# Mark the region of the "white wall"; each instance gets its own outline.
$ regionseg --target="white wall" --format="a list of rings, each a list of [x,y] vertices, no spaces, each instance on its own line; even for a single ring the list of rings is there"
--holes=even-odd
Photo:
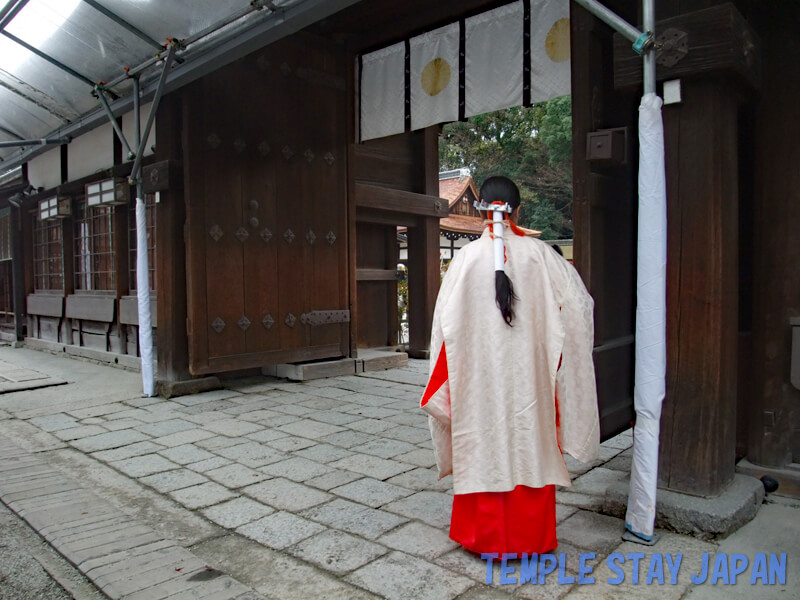
[[[68,146],[68,177],[70,181],[93,174],[102,169],[113,167],[113,139],[115,134],[110,123],[107,123],[73,140]]]
[[[28,164],[28,177],[30,184],[36,188],[42,187],[48,189],[58,186],[61,182],[61,147],[56,147],[48,151],[33,158]]]
[[[135,121],[133,111],[122,116],[122,126],[123,134],[133,150],[135,150]],[[145,146],[145,156],[153,154],[153,150],[156,140],[156,123],[154,121],[151,131]],[[151,102],[140,106],[140,130],[143,135],[146,123],[152,104]],[[127,162],[128,158],[123,155],[123,162]]]

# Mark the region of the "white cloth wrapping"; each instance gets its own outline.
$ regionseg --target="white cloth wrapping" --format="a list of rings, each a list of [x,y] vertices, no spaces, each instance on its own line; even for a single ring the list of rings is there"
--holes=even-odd
[[[431,381],[420,405],[427,413],[440,477],[452,473],[455,494],[491,491],[509,491],[519,484],[537,488],[550,484],[570,486],[570,480],[560,448],[582,462],[596,458],[599,445],[599,423],[593,360],[593,301],[575,269],[546,243],[505,231],[506,271],[518,296],[512,326],[508,327],[495,303],[493,243],[487,228],[482,237],[461,249],[448,267],[435,307],[431,344]],[[555,402],[557,371],[560,441],[557,434]]]
[[[666,353],[666,196],[663,125],[661,114],[662,100],[652,92],[642,98],[639,110],[639,164],[638,185],[639,191],[636,325],[634,402],[636,415],[632,469],[626,521],[627,528],[643,537],[652,537],[655,522],[660,418],[662,403],[665,395]]]
[[[521,105],[523,101],[523,29],[524,10],[522,2],[518,1],[480,14],[465,20],[465,117]]]
[[[154,382],[152,328],[147,234],[146,213],[146,207],[142,198],[137,198],[136,203],[137,262],[136,269],[137,285],[139,345],[143,391],[145,396],[150,397],[155,395]]]
[[[360,110],[360,137],[361,141],[402,133],[405,128],[405,44],[401,42],[362,56],[361,65]]]
[[[411,128],[415,130],[439,123],[458,120],[459,80],[459,24],[454,23],[410,39],[410,72]]]
[[[569,0],[531,0],[531,34],[530,38],[531,56],[531,102],[541,102],[570,93],[571,87],[569,19]]]

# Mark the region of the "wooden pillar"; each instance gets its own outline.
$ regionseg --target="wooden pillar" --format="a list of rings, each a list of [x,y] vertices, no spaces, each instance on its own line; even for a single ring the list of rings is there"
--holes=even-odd
[[[159,192],[160,201],[156,208],[156,285],[158,324],[156,331],[157,349],[157,381],[177,381],[191,379],[188,363],[186,261],[184,230],[186,216],[183,188],[170,174],[168,188]],[[162,98],[158,108],[156,136],[156,161],[180,161],[182,157],[182,97],[180,93],[173,93]]]
[[[409,273],[408,277],[409,297],[409,356],[417,358],[428,358],[433,314],[440,283],[440,262],[439,217],[419,217],[419,225],[408,229],[408,251]],[[439,125],[427,128],[418,134],[418,150],[421,161],[421,178],[423,187],[420,191],[427,196],[439,197],[438,178],[438,141],[440,130]]]
[[[409,356],[417,358],[428,358],[429,348],[431,333],[432,317],[440,282],[439,265],[439,219],[435,217],[419,217],[420,226],[408,228],[408,248],[409,326]]]
[[[12,205],[10,217],[10,231],[12,247],[12,282],[13,304],[15,323],[15,336],[17,340],[23,340],[25,335],[26,307],[26,299],[27,291],[25,279],[25,262],[26,254],[32,254],[24,252],[25,234],[24,210]]]
[[[673,490],[711,497],[721,492],[733,478],[735,462],[738,314],[738,175],[737,128],[739,97],[732,89],[717,82],[702,80],[684,80],[682,87],[683,102],[664,109],[668,208],[668,243],[667,396],[663,407],[659,477],[662,486]]]
[[[797,116],[797,107],[800,100],[800,76],[797,70],[800,53],[795,22],[788,18],[793,3],[757,3],[747,16],[761,37],[763,45],[764,69],[762,92],[755,111],[755,186],[753,285],[753,357],[751,373],[753,395],[746,407],[748,431],[747,458],[751,463],[779,469],[800,461],[800,391],[790,383],[791,334],[789,320],[800,316],[800,277],[797,270],[800,257],[800,169],[800,121]],[[785,475],[774,474],[781,480],[781,490],[790,490]],[[797,472],[791,467],[785,474],[794,473],[794,490],[799,489]]]
[[[685,53],[679,47],[662,49],[657,80],[680,80],[681,102],[666,105],[663,110],[666,158],[668,231],[667,268],[667,385],[661,420],[659,485],[672,490],[706,497],[721,494],[734,477],[736,454],[736,426],[739,308],[739,108],[748,91],[760,85],[760,48],[757,37],[733,5],[710,0],[678,2],[661,1],[657,6],[658,16],[678,15],[658,22],[656,32],[675,30],[685,34]],[[631,80],[641,81],[641,60],[631,56],[629,41],[615,39],[615,83],[618,87]],[[676,13],[705,6],[709,7],[684,14]]]

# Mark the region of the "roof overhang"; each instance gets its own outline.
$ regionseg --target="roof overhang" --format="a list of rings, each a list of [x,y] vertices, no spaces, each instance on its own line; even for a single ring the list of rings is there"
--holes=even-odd
[[[277,10],[265,11],[263,18],[244,19],[245,23],[238,26],[235,21],[217,31],[209,31],[203,44],[188,44],[176,53],[176,60],[166,78],[165,93],[174,91],[230,63],[350,6],[356,4],[361,0],[297,0],[289,4],[279,6]],[[31,137],[52,138],[75,138],[109,121],[98,100],[96,108],[85,112],[70,122],[53,130]],[[37,145],[9,155],[0,164],[0,175],[15,168],[48,149],[46,145]],[[159,61],[150,61],[142,70],[141,101],[146,102],[153,98],[157,85]],[[116,117],[132,110],[134,102],[132,92],[110,102],[110,109]],[[20,0],[13,0],[6,5],[6,9]],[[92,88],[87,85],[86,93],[91,94]],[[243,6],[253,4],[242,0]]]

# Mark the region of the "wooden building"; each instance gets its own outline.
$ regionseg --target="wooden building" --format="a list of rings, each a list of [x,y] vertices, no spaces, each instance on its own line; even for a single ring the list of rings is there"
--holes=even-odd
[[[468,169],[458,169],[439,173],[439,197],[447,202],[448,210],[447,214],[439,219],[439,228],[440,238],[439,242],[440,260],[446,263],[452,260],[457,250],[480,237],[485,227],[484,218],[474,206],[474,202],[478,200],[478,191]],[[405,227],[398,227],[398,238],[400,246],[399,260],[402,264],[407,260],[408,254],[407,231]],[[540,236],[541,232],[525,228],[520,228],[529,236]]]
[[[277,35],[252,38],[232,52],[220,53],[192,78],[172,81],[158,108],[154,148],[143,177],[149,199],[158,378],[167,382],[286,363],[356,356],[361,348],[391,345],[396,325],[396,226],[408,227],[410,274],[410,354],[425,357],[439,278],[439,219],[449,211],[438,195],[438,125],[361,143],[357,142],[358,56],[505,3],[481,0],[372,2],[331,2],[328,13],[294,21]],[[681,101],[664,107],[669,204],[668,321],[668,379],[661,434],[661,483],[670,489],[709,497],[721,493],[731,481],[739,457],[776,470],[786,483],[800,459],[800,391],[790,385],[790,318],[800,316],[799,236],[800,133],[796,107],[800,101],[800,10],[795,2],[658,0],[658,35],[673,28],[682,41],[660,60],[658,81],[680,80]],[[87,185],[126,176],[131,167],[109,125],[77,133],[71,143],[26,159],[22,175],[36,190],[10,205],[13,228],[20,241],[14,292],[30,343],[127,362],[137,356],[130,204],[88,206]],[[571,9],[575,262],[596,301],[596,361],[603,436],[628,428],[633,418],[632,402],[636,216],[636,119],[641,90],[640,59],[603,24],[573,3]],[[41,219],[42,200],[70,198],[63,218]],[[638,22],[638,1],[608,0],[607,5],[630,22]],[[606,132],[613,151],[599,156],[586,144],[588,133]],[[129,113],[118,112],[123,128],[131,127]]]

